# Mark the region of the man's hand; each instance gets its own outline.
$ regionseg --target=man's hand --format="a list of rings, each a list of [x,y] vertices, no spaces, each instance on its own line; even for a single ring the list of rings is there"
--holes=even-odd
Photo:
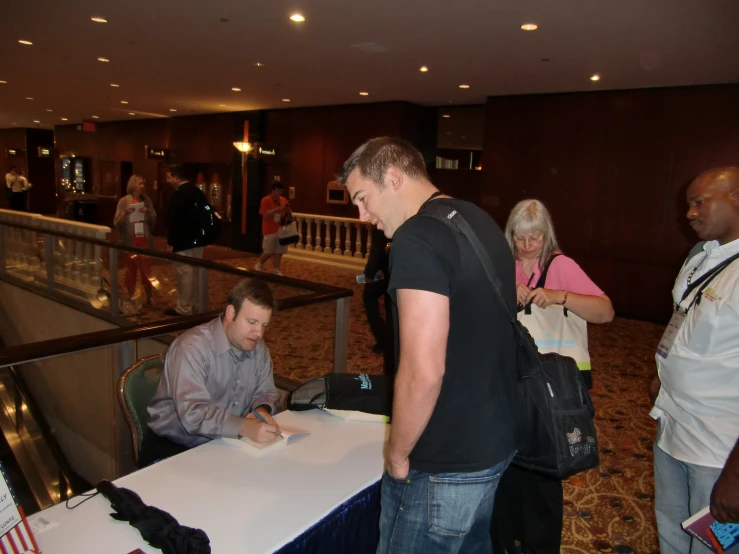
[[[650,398],[653,404],[656,400],[661,388],[661,382],[658,375],[655,375],[650,385],[649,392]]]
[[[407,477],[409,473],[409,459],[406,457],[395,457],[388,451],[386,462],[388,473],[395,479],[403,479]]]
[[[541,288],[537,288],[529,292],[525,300],[522,304],[525,305],[531,302],[539,307],[543,309],[553,304],[561,304],[564,298],[564,291],[553,290]]]
[[[257,418],[253,413],[249,413],[244,420],[239,431],[239,435],[247,437],[252,440],[259,443],[267,443],[275,441],[278,437],[277,436],[280,432],[279,426],[268,412],[262,408],[257,408],[258,413],[269,423],[264,423]]]
[[[739,475],[731,471],[731,468],[725,467],[715,484],[711,494],[710,509],[711,513],[716,520],[722,523],[739,523]]]

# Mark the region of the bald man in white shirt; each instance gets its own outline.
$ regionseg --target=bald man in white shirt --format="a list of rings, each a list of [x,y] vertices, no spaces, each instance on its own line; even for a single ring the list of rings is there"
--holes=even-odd
[[[700,554],[712,551],[681,530],[680,523],[710,504],[712,515],[721,522],[739,522],[739,352],[739,167],[723,167],[704,172],[693,181],[687,190],[688,218],[692,227],[704,242],[694,249],[677,277],[673,291],[675,312],[656,354],[658,372],[649,391],[656,400],[650,415],[658,421],[657,441],[654,447],[655,489],[655,506],[661,554]]]

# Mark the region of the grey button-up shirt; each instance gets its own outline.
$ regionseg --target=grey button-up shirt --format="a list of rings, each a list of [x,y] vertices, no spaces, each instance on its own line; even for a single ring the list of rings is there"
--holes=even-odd
[[[236,438],[244,418],[250,410],[261,405],[268,405],[274,414],[280,410],[279,397],[274,384],[272,362],[268,349],[261,339],[252,352],[243,352],[231,346],[225,334],[220,317],[210,322],[186,331],[171,344],[166,356],[164,370],[158,387],[147,408],[149,428],[158,435],[188,447],[193,447],[218,437]]]

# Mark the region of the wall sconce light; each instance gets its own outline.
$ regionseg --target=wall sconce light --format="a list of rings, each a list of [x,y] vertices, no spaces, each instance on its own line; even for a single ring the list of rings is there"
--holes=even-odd
[[[252,147],[251,143],[247,142],[234,142],[233,145],[243,154],[245,154],[251,151]]]
[[[242,167],[244,167],[248,153],[252,151],[252,144],[248,142],[234,142],[233,144],[241,153],[242,163]]]

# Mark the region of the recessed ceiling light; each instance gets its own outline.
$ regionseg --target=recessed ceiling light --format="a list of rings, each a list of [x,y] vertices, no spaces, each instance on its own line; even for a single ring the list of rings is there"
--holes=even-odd
[[[120,85],[119,84],[111,83],[110,86],[116,88],[120,87]]]
[[[127,104],[130,102],[123,100],[121,100],[120,103],[123,104]]]
[[[444,134],[448,135],[451,135],[451,132],[447,132]]]
[[[422,72],[428,72],[428,68],[427,66],[423,66],[421,67],[420,67],[419,71]]]
[[[38,124],[41,122],[38,120],[33,120],[34,123]]]
[[[66,118],[62,117],[61,119],[60,117],[61,121],[68,121],[68,118]]]
[[[53,112],[53,110],[51,109],[46,109],[47,112]]]
[[[137,115],[133,112],[129,112],[128,116],[129,115],[133,116],[135,115]]]
[[[106,63],[110,61],[109,59],[102,57],[98,57],[97,60],[98,61]]]
[[[525,31],[534,31],[538,29],[538,25],[533,23],[526,23],[521,25],[521,29]]]
[[[283,98],[282,101],[285,102],[289,102],[292,100],[288,98]]]
[[[232,87],[232,89],[231,90],[235,92],[241,92],[241,88],[236,87]]]
[[[466,84],[460,84],[459,87],[461,89],[469,89],[470,87],[470,85]]]
[[[19,43],[25,45],[32,45],[34,44],[30,41],[26,40],[18,40]]]
[[[98,23],[107,23],[107,19],[100,17],[91,17],[91,21]]]
[[[599,74],[595,74],[590,77],[591,82],[592,81],[598,81],[600,80],[600,76]]]
[[[449,118],[452,117],[448,114],[443,114],[442,117],[445,118]]]
[[[254,65],[257,67],[262,67],[266,64],[260,62],[256,62]]]
[[[26,100],[32,100],[35,98],[31,97],[26,97]]]
[[[95,115],[90,116],[94,119],[98,119],[100,117],[96,115]]]
[[[4,80],[0,80],[0,84],[7,84],[7,81]]]
[[[169,111],[172,112],[177,112],[177,109],[172,108],[171,107]]]
[[[219,107],[228,107],[224,104],[219,104]]]
[[[370,94],[367,92],[359,92],[359,95],[363,96],[367,96]]]
[[[294,22],[304,22],[305,18],[302,14],[298,13],[295,13],[290,16],[290,20]]]

